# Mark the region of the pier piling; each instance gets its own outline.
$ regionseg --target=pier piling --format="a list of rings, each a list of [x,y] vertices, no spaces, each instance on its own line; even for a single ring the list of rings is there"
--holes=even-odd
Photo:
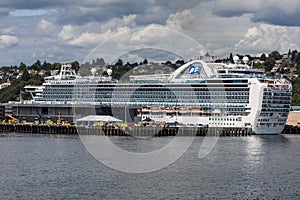
[[[230,137],[248,136],[252,135],[252,129],[248,128],[228,128],[210,127],[212,128],[204,127],[143,127],[139,126],[119,128],[120,127],[78,127],[71,125],[67,126],[59,125],[33,124],[0,124],[0,132],[4,133],[13,132],[20,133],[43,134],[62,134],[71,135],[75,134],[92,135],[120,136],[146,137],[183,136],[232,136]],[[299,128],[289,127],[285,129],[284,133],[300,133]]]

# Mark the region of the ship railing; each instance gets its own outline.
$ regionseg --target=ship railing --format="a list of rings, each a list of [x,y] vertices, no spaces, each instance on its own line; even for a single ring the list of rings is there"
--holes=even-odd
[[[160,82],[167,81],[170,76],[170,74],[155,74],[153,75],[133,75],[129,76],[129,78],[131,82],[152,80],[159,80]]]

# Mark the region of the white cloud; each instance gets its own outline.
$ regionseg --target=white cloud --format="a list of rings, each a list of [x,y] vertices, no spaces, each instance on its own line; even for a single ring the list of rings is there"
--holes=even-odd
[[[128,27],[121,27],[114,31],[113,31],[110,29],[103,33],[87,32],[82,33],[80,36],[71,40],[69,40],[68,44],[76,46],[91,47],[95,46],[101,42],[110,38],[118,34],[119,33],[126,31],[130,31]]]
[[[144,60],[145,59],[140,56],[136,54],[130,53],[129,53],[125,55],[120,58],[125,62],[133,63],[136,62],[138,63]]]
[[[104,58],[106,62],[110,63],[118,58],[119,56],[134,52],[139,51],[139,53],[143,52],[144,58],[149,58],[150,60],[155,57],[156,60],[165,58],[165,61],[169,59],[169,54],[175,55],[178,57],[188,60],[200,54],[204,55],[206,52],[203,47],[194,40],[182,33],[168,28],[164,26],[160,25],[150,25],[143,28],[135,29],[128,29],[128,31],[122,32],[114,37],[112,37],[99,45],[85,58],[89,61],[98,57]]]
[[[249,26],[254,24],[250,20],[250,15],[244,15],[240,17],[225,18],[214,15],[210,12],[211,10],[209,4],[200,8],[196,8],[192,10],[186,10],[172,14],[168,18],[166,25],[171,28],[182,32],[190,37],[194,38],[198,43],[205,47],[208,52],[213,55],[223,57],[228,55],[234,48],[234,44],[238,42],[242,38],[246,32]]]
[[[191,11],[192,10],[183,10],[182,12],[178,12],[170,15],[166,22],[167,27],[178,30],[185,30],[190,28],[188,27],[194,26],[196,21],[195,17],[194,16]]]
[[[240,40],[235,46],[236,50],[244,53],[248,52],[249,53],[253,52],[257,53],[270,52],[274,50],[277,50],[282,52],[286,52],[290,49],[299,49],[300,43],[297,39],[299,37],[300,29],[299,27],[285,27],[265,24],[261,24],[261,25],[249,28],[243,39]]]
[[[6,28],[5,28],[0,31],[1,34],[6,35],[14,35],[14,31],[16,28],[16,26],[11,26]]]
[[[0,7],[0,16],[3,15],[7,15],[10,11],[10,9],[8,8]]]
[[[104,32],[109,29],[110,29],[114,30],[120,28],[118,27],[126,26],[131,27],[135,27],[135,23],[136,15],[130,14],[132,15],[124,16],[122,17],[124,18],[114,18],[105,23],[101,24],[100,27],[102,32]]]
[[[18,42],[18,38],[14,36],[8,35],[1,35],[0,38],[0,48],[6,48],[16,45]]]
[[[230,53],[236,53],[233,49],[228,47],[224,47],[224,48],[215,49],[213,52],[213,55],[216,56],[225,57],[230,55]]]
[[[37,29],[38,34],[46,36],[46,35],[50,35],[54,34],[55,30],[55,25],[53,23],[43,19],[39,22],[38,27],[38,31]]]
[[[134,27],[135,25],[134,21],[137,15],[129,15],[122,18],[114,18],[105,23],[90,23],[83,25],[71,26],[73,25],[65,25],[62,29],[58,36],[60,40],[69,45],[79,46],[86,47],[92,47],[105,40],[111,38],[120,33],[125,31],[129,31],[130,27]]]
[[[0,55],[0,65],[23,61],[30,64],[37,59],[48,59],[46,55],[51,55],[51,61],[68,60],[81,60],[98,44],[108,39],[113,40],[105,46],[107,55],[114,53],[116,57],[124,51],[146,47],[164,47],[172,49],[179,53],[188,52],[188,55],[198,56],[199,53],[190,51],[192,43],[184,44],[186,38],[193,38],[213,55],[221,57],[226,56],[231,52],[242,53],[256,53],[275,50],[284,51],[288,49],[299,49],[300,45],[299,36],[300,18],[300,0],[255,0],[251,1],[231,0],[191,0],[187,1],[177,0],[146,0],[142,1],[122,0],[92,0],[82,1],[56,0],[44,2],[33,0],[24,1],[13,0],[5,1],[0,9],[0,48],[6,48],[17,44],[18,48],[11,49],[10,53]],[[28,9],[34,13],[40,10],[53,10],[54,12],[27,17],[11,17],[7,13],[17,9]],[[149,28],[154,24],[162,28],[162,30]],[[36,57],[32,58],[29,56],[35,51]],[[163,31],[165,27],[175,31]],[[276,24],[280,26],[269,26],[265,24]],[[176,31],[180,32],[176,37]],[[43,50],[48,52],[42,54]]]
[[[75,36],[75,32],[74,34],[75,27],[74,27],[70,25],[67,25],[63,26],[63,27],[61,31],[58,35],[60,39],[64,41],[68,41],[74,38]]]

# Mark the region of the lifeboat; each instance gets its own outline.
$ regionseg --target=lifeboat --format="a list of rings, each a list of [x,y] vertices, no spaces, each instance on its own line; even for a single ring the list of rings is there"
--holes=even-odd
[[[152,112],[160,112],[162,110],[161,107],[151,107],[150,110]]]
[[[180,113],[185,113],[189,112],[189,109],[185,107],[179,107],[178,110]]]
[[[196,112],[197,113],[202,112],[202,108],[192,108],[191,110],[192,112]]]
[[[150,108],[148,107],[144,107],[143,106],[142,111],[150,111]]]
[[[171,107],[166,107],[164,110],[167,112],[175,112],[175,108]]]

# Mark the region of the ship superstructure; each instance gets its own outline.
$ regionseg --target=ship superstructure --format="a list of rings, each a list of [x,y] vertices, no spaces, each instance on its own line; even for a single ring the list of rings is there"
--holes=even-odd
[[[137,117],[141,120],[151,119],[156,122],[167,122],[182,126],[232,127],[239,127],[252,128],[253,132],[257,134],[278,134],[282,132],[290,109],[292,88],[291,83],[284,79],[278,79],[265,77],[263,70],[252,69],[248,64],[248,58],[245,56],[241,62],[236,56],[234,64],[214,63],[207,63],[201,60],[192,61],[180,67],[171,74],[140,75],[130,76],[128,82],[120,82],[112,81],[111,77],[97,77],[94,72],[92,77],[83,77],[79,76],[72,70],[70,65],[63,65],[61,72],[58,76],[49,77],[45,78],[44,84],[40,86],[37,93],[34,97],[35,102],[39,103],[52,102],[58,103],[79,104],[79,103],[110,106],[121,107],[133,107],[137,109]]]

